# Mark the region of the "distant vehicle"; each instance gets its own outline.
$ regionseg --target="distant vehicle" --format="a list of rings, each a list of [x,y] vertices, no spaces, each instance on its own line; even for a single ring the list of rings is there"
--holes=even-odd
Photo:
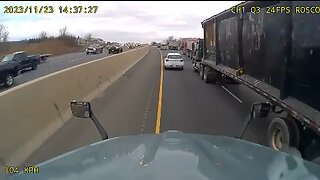
[[[86,50],[86,54],[90,54],[91,53],[92,54],[103,53],[103,46],[102,46],[98,44],[93,44],[95,45],[90,45]]]
[[[51,56],[51,54],[40,54],[42,55],[38,55],[40,56],[40,60],[43,62],[47,60],[47,58]]]
[[[6,56],[2,59],[2,62],[5,62],[14,61],[19,63],[19,70],[24,70],[30,68],[33,70],[36,70],[40,61],[40,56],[38,55],[28,55],[25,51],[21,51],[19,52],[15,52]]]
[[[94,179],[130,180],[147,179],[177,179],[181,180],[190,179],[198,180],[203,179],[246,180],[268,179],[269,180],[314,180],[320,178],[320,168],[317,164],[304,160],[293,153],[287,153],[276,151],[264,146],[236,138],[223,136],[185,133],[174,130],[170,130],[157,134],[149,134],[131,135],[111,138],[109,139],[107,132],[93,113],[89,102],[83,102],[71,101],[71,112],[76,117],[91,119],[101,136],[101,141],[74,150],[36,165],[41,173],[32,173],[26,174],[23,170],[16,174],[9,176],[9,179],[14,180],[73,179],[81,180]]]
[[[131,44],[129,45],[128,46],[129,49],[134,49],[136,47],[132,44]]]
[[[122,53],[123,52],[123,48],[119,45],[114,45],[110,47],[109,50],[109,54],[113,54]]]
[[[168,50],[168,46],[164,44],[162,44],[160,48],[160,50]]]
[[[179,44],[178,46],[178,42],[173,42],[169,43],[169,49],[172,50],[178,50]]]
[[[20,64],[16,61],[9,60],[13,58],[9,57],[13,55],[11,54],[12,55],[7,55],[4,59],[3,58],[1,63],[0,61],[0,83],[3,83],[5,87],[9,87],[13,85],[14,83],[14,79],[19,73]]]
[[[198,38],[192,38],[194,39],[190,39],[186,41],[186,46],[184,50],[184,54],[191,58],[192,58],[192,57],[194,53],[195,47],[195,43],[197,42]]]
[[[182,57],[179,53],[168,53],[165,59],[164,66],[165,69],[173,68],[177,68],[183,70],[184,68],[184,61]]]

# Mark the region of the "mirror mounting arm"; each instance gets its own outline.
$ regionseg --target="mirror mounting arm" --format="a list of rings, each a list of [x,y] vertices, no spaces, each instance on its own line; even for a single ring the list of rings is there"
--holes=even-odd
[[[90,117],[93,122],[98,130],[102,138],[102,140],[108,139],[108,136],[105,130],[98,120],[92,112],[90,113],[91,115]]]
[[[98,120],[94,114],[91,109],[91,106],[89,102],[85,102],[73,100],[74,101],[71,101],[70,105],[73,116],[83,118],[90,118],[95,125],[99,132],[102,138],[102,140],[108,139],[108,136],[105,130]]]

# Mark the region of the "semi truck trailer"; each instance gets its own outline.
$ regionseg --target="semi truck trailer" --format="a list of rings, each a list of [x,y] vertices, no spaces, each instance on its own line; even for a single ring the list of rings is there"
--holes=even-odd
[[[320,19],[318,13],[306,13],[296,12],[297,8],[306,7],[320,7],[320,1],[247,1],[213,16],[201,22],[204,34],[203,58],[200,62],[199,73],[202,80],[207,83],[225,83],[232,81],[238,85],[245,86],[263,97],[266,101],[252,104],[249,120],[244,123],[244,128],[247,128],[250,122],[270,117],[271,112],[275,117],[268,123],[267,142],[271,148],[282,151],[287,151],[291,149],[297,150],[303,158],[312,161],[320,161],[319,137],[320,133],[320,51]],[[285,7],[286,11],[281,13],[273,13],[280,7]],[[242,11],[234,11],[238,8]]]
[[[185,53],[188,57],[192,58],[195,47],[194,43],[197,41],[197,38],[192,38],[194,39],[190,39],[186,40],[186,46]]]
[[[201,59],[203,58],[203,48],[204,40],[200,38],[195,42],[195,48],[193,53],[192,60],[193,69],[194,71],[198,71],[200,66]]]

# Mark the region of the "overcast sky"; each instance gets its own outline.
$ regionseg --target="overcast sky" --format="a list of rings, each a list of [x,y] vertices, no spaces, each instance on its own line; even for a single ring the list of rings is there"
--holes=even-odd
[[[42,30],[46,31],[50,35],[58,35],[59,31],[62,27],[67,26],[69,32],[77,36],[83,36],[88,33],[92,33],[94,37],[100,37],[107,41],[128,42],[126,41],[145,42],[158,41],[163,40],[171,35],[177,37],[202,37],[203,33],[201,25],[201,21],[231,7],[242,1],[217,1],[207,2],[203,1],[187,2],[163,1],[153,2],[141,2],[137,1],[133,2],[122,2],[82,1],[77,2],[75,1],[68,2],[54,1],[25,2],[9,1],[0,2],[1,13],[0,11],[0,22],[9,28],[9,40],[20,40],[33,37],[37,37]],[[4,13],[5,6],[39,6],[53,6],[54,10],[54,14],[37,14],[33,13],[21,14],[8,14]],[[86,7],[91,6],[98,6],[98,11],[94,14],[67,14],[59,12],[59,6],[67,7],[80,6]]]

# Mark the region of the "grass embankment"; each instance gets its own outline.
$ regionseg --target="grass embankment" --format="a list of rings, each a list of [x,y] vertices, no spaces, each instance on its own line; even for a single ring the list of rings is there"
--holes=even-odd
[[[19,43],[4,45],[0,48],[0,58],[1,58],[8,54],[18,51],[25,51],[30,54],[52,54],[52,56],[55,56],[70,53],[76,52],[80,52],[85,50],[86,46],[79,46],[72,43],[68,43],[67,41],[60,39],[50,39],[39,42],[31,43]]]

